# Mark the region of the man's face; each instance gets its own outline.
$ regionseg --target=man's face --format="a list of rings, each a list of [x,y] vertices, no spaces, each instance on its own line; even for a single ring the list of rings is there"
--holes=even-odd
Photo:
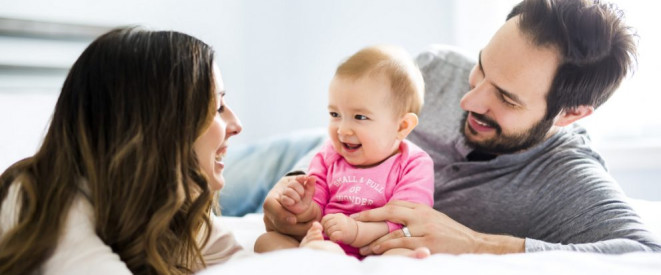
[[[504,24],[480,53],[478,63],[472,70],[469,77],[470,90],[461,100],[461,107],[466,111],[462,131],[468,144],[479,150],[496,154],[512,153],[526,149],[544,140],[549,134],[554,120],[544,120],[546,109],[546,97],[559,63],[559,55],[554,48],[534,46],[527,36],[521,33],[517,24],[519,17],[514,17]]]

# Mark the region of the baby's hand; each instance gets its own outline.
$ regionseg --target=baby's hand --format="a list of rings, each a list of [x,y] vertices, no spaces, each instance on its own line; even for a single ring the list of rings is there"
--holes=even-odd
[[[355,241],[358,233],[358,226],[357,221],[341,213],[331,214],[326,215],[322,218],[321,223],[323,225],[324,231],[329,238],[331,240],[335,242],[341,242],[345,244],[350,245]]]
[[[294,214],[298,215],[306,211],[311,205],[312,199],[315,189],[315,181],[313,177],[303,175],[290,180],[281,193],[279,200],[283,207]]]

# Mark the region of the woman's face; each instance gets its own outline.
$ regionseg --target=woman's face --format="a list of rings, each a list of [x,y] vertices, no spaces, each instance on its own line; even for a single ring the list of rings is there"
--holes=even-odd
[[[214,66],[214,75],[217,94],[216,105],[217,112],[214,117],[210,125],[194,143],[194,149],[197,156],[200,167],[207,176],[211,190],[216,191],[221,189],[224,185],[224,178],[222,174],[224,167],[223,158],[227,151],[229,138],[241,132],[242,128],[241,124],[238,118],[225,102],[225,91],[220,72],[217,66]]]

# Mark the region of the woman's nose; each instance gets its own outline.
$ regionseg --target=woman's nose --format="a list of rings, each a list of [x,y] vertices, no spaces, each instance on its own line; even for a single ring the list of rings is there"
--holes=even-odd
[[[227,133],[227,137],[228,137],[239,134],[242,130],[242,125],[240,120],[236,114],[228,108],[226,109],[230,114],[230,118],[228,119],[227,130],[226,128]]]

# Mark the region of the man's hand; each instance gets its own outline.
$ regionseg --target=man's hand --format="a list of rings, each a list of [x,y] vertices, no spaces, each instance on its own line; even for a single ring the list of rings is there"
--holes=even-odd
[[[306,192],[314,193],[315,182],[316,178],[303,175],[293,176],[284,177],[271,189],[267,195],[263,206],[264,210],[264,220],[266,231],[276,231],[280,233],[292,236],[300,240],[307,232],[315,218],[306,216],[307,213],[299,213],[298,215],[287,210],[283,206],[280,202],[280,197],[290,181],[293,180],[300,182],[305,185]]]
[[[350,216],[358,221],[368,222],[381,221],[389,221],[402,224],[408,227],[412,237],[405,237],[402,230],[396,230],[378,239],[367,246],[361,248],[360,253],[364,255],[379,254],[394,248],[407,248],[413,250],[424,247],[429,248],[432,254],[439,253],[461,254],[466,253],[490,253],[499,254],[524,252],[524,239],[509,236],[491,235],[476,232],[428,206],[404,201],[393,201],[380,208],[365,211]]]

